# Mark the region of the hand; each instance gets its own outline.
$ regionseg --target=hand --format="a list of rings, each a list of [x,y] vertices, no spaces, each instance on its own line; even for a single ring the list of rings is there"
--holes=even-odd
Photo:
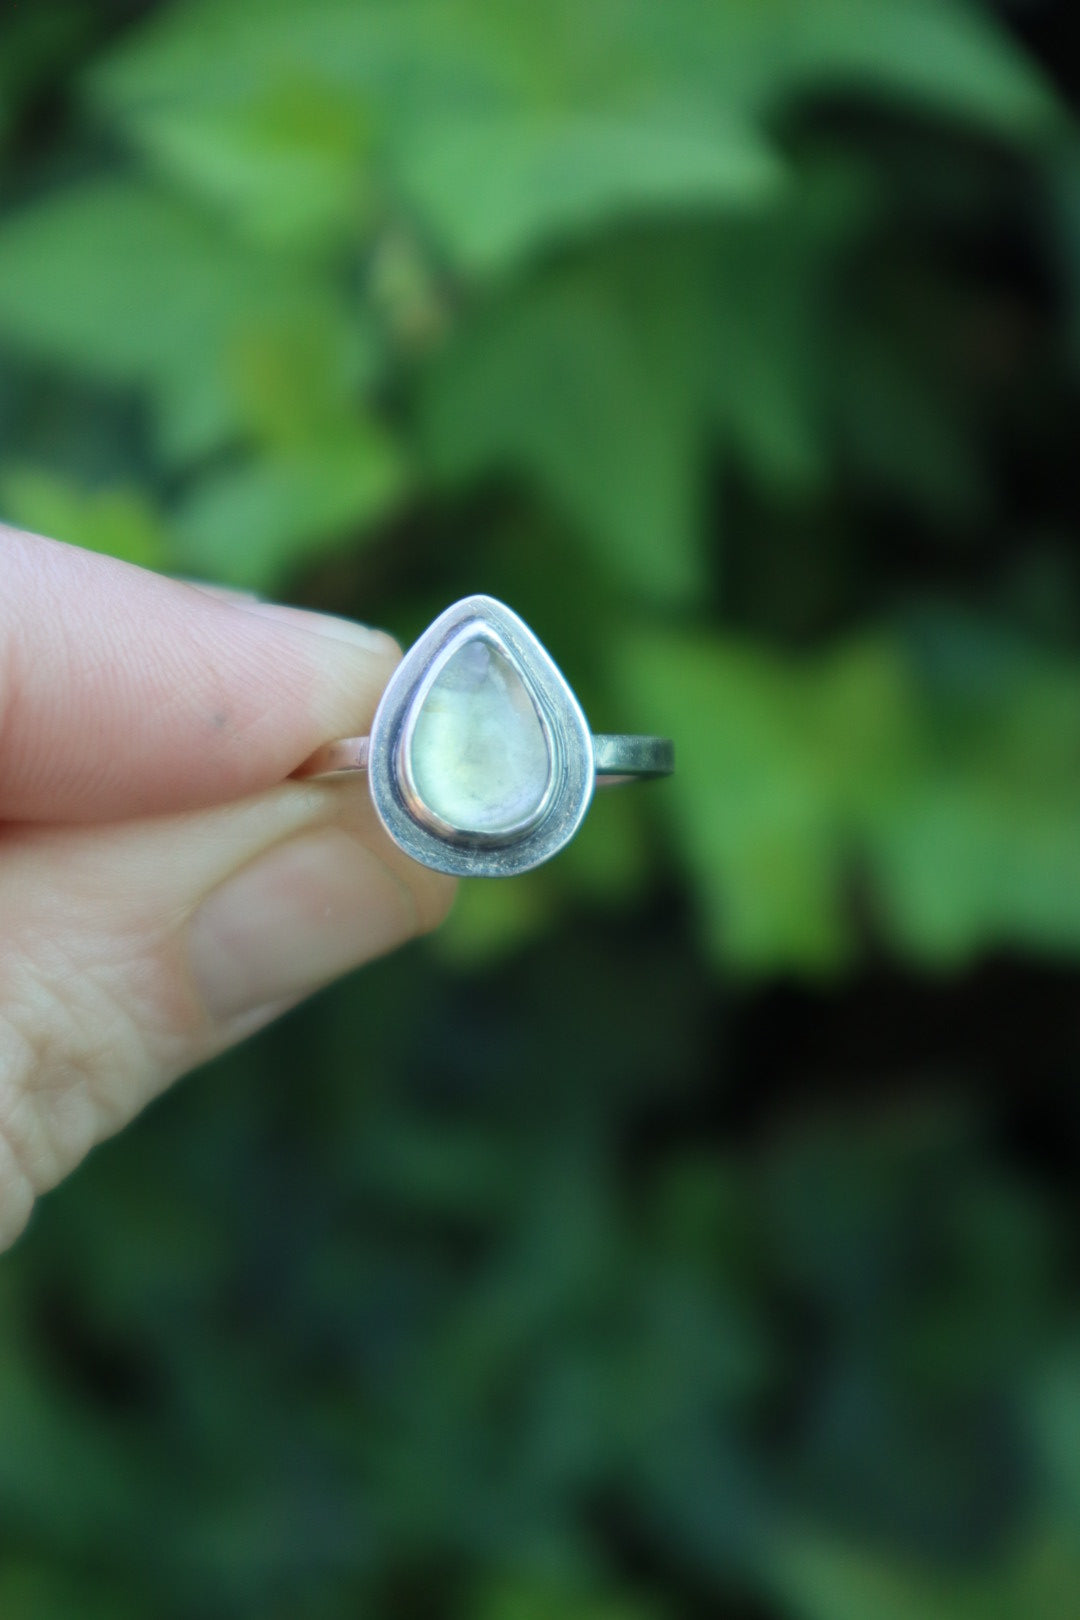
[[[0,1248],[19,1234],[35,1199],[178,1075],[239,1041],[328,980],[434,926],[447,911],[454,885],[403,857],[377,823],[362,778],[286,781],[327,740],[364,732],[399,653],[391,638],[358,625],[288,608],[234,600],[42,539],[0,528]]]

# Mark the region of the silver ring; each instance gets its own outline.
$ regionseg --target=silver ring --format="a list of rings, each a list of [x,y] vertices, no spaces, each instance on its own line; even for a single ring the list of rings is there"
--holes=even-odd
[[[436,870],[460,876],[511,876],[533,869],[565,847],[582,823],[596,785],[667,776],[674,770],[674,746],[668,738],[617,734],[593,735],[573,691],[539,640],[516,614],[493,598],[474,594],[446,609],[410,648],[384,690],[368,737],[346,739],[321,748],[297,774],[304,777],[365,769],[376,812],[391,838],[416,861]]]

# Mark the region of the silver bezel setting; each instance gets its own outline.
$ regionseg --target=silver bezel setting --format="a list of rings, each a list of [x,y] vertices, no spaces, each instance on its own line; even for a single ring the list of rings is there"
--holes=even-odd
[[[428,867],[454,875],[514,876],[538,866],[560,851],[576,833],[589,807],[595,783],[593,744],[587,721],[569,685],[541,643],[518,616],[494,598],[478,595],[463,599],[441,614],[406,654],[383,694],[372,724],[367,763],[370,789],[376,812],[390,836],[410,856]],[[523,681],[539,717],[549,749],[550,773],[544,800],[524,821],[497,834],[475,834],[449,825],[424,805],[411,778],[408,749],[417,714],[438,674],[455,651],[475,636],[488,641],[511,663]]]

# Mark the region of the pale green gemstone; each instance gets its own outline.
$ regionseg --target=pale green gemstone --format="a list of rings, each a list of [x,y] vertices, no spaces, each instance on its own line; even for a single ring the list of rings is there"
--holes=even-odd
[[[489,641],[479,638],[467,642],[452,654],[431,687],[414,721],[408,760],[415,789],[428,809],[452,827],[467,833],[494,835],[526,822],[539,811],[547,793],[552,768],[547,739],[532,698],[512,663]]]

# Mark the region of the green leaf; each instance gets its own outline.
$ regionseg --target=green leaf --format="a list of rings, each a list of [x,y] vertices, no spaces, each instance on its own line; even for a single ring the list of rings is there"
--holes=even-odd
[[[357,315],[349,319],[344,308],[315,294],[264,323],[238,326],[232,340],[225,369],[227,385],[246,436],[270,451],[324,445],[357,433],[358,403],[364,392],[371,390],[381,363],[379,345],[369,323]]]
[[[1063,1540],[1044,1533],[999,1567],[983,1572],[940,1572],[884,1558],[878,1550],[841,1546],[824,1540],[793,1537],[777,1548],[773,1582],[791,1608],[792,1620],[930,1620],[1056,1620],[1072,1611],[1080,1584],[1080,1561]]]
[[[62,1620],[76,1613],[84,1620],[135,1620],[141,1610],[138,1601],[111,1581],[88,1575],[82,1570],[58,1568],[53,1560],[12,1557],[6,1553],[0,1569],[0,1611],[16,1620]]]
[[[95,551],[107,553],[145,568],[166,569],[172,561],[166,526],[143,490],[112,487],[90,491],[45,468],[9,464],[0,468],[0,504],[7,520],[19,527]]]
[[[1062,1519],[1070,1528],[1076,1542],[1080,1546],[1080,1346],[1075,1341],[1044,1359],[1032,1381],[1030,1400],[1032,1424],[1045,1473],[1048,1477],[1054,1500]]]
[[[315,320],[334,324],[350,348],[350,325],[333,295],[287,263],[243,249],[202,215],[143,184],[112,179],[58,194],[10,218],[0,229],[0,335],[13,346],[111,382],[143,389],[152,403],[162,452],[182,462],[216,447],[243,430],[245,412],[231,377],[236,356],[253,337]]]
[[[981,462],[979,438],[954,401],[947,396],[940,373],[935,376],[892,331],[865,328],[840,342],[840,406],[846,449],[870,488],[879,490],[908,506],[923,506],[933,513],[963,523],[987,517],[992,507],[988,472]]]
[[[1010,943],[1057,953],[1077,950],[1080,937],[1080,669],[975,623],[943,615],[928,621],[913,643],[912,702],[920,735],[917,765],[902,792],[880,802],[867,828],[881,900],[892,933],[904,949],[924,959],[949,965],[964,961],[986,945]]]
[[[378,429],[362,424],[321,444],[297,446],[203,478],[177,516],[178,551],[187,569],[245,587],[269,591],[287,582],[292,567],[327,548],[355,542],[360,534],[388,513],[408,488],[407,465],[398,447]]]
[[[859,799],[886,794],[901,765],[906,723],[902,670],[888,646],[852,647],[818,671],[736,644],[664,636],[630,640],[618,649],[617,664],[628,707],[646,728],[674,735],[679,763],[675,778],[661,789],[678,841],[691,867],[708,936],[716,953],[750,970],[793,966],[818,972],[834,968],[848,958],[853,941],[841,898],[850,823]]]
[[[474,272],[498,271],[555,241],[596,231],[617,220],[747,205],[774,191],[781,170],[764,134],[705,92],[691,97],[653,41],[653,24],[638,9],[557,7],[554,16],[530,17],[527,9],[484,0],[460,3],[340,6],[321,0],[302,15],[291,8],[190,7],[155,28],[96,77],[96,94],[144,151],[178,177],[278,233],[325,209],[333,216],[362,180],[360,130],[378,129],[385,166],[403,204],[418,211],[426,229],[456,263]],[[297,110],[306,96],[318,115],[283,118],[280,108]],[[202,45],[208,29],[217,49],[209,75]],[[253,83],[249,64],[257,55],[265,82]],[[575,38],[575,53],[558,49],[559,34]],[[683,16],[678,26],[697,36],[697,20]]]
[[[595,1590],[596,1583],[570,1586],[565,1582],[528,1574],[494,1581],[478,1598],[470,1613],[477,1620],[548,1620],[556,1614],[563,1620],[663,1620],[669,1613],[667,1606],[650,1600],[636,1592]]]
[[[953,674],[920,668],[920,654],[896,637],[857,642],[818,659],[788,660],[743,645],[666,636],[636,638],[617,650],[616,663],[628,706],[647,728],[674,734],[680,760],[677,775],[662,793],[700,897],[708,937],[719,956],[755,971],[786,966],[817,972],[844,963],[854,948],[854,919],[845,899],[852,874],[865,871],[881,930],[917,959],[953,966],[992,946],[1013,944],[1060,953],[1080,947],[1080,670],[976,639],[963,656],[961,631],[947,624],[941,630],[962,660]]]
[[[692,244],[675,240],[627,253],[601,254],[545,276],[523,291],[478,314],[432,366],[422,398],[422,429],[434,469],[442,477],[460,482],[509,470],[536,484],[568,514],[614,582],[662,601],[690,600],[703,585],[703,385],[699,371],[704,262]]]
[[[94,96],[152,161],[266,237],[317,236],[346,228],[370,190],[369,149],[374,145],[398,207],[414,210],[443,253],[474,274],[502,271],[553,244],[597,232],[618,222],[741,209],[774,193],[781,169],[763,126],[786,101],[833,90],[893,95],[1023,138],[1054,124],[1054,101],[1036,73],[980,12],[960,0],[769,0],[750,9],[734,0],[704,8],[698,0],[667,0],[662,21],[645,0],[553,0],[538,13],[504,0],[312,1],[302,9],[278,0],[255,9],[232,0],[203,1],[159,17],[93,77]]]
[[[1064,128],[1064,113],[1041,74],[984,8],[968,0],[816,0],[811,7],[794,0],[764,0],[762,11],[783,11],[787,70],[780,75],[792,88],[855,91],[879,99],[882,95],[949,115],[1008,137],[1024,139],[1049,135]]]
[[[676,219],[707,211],[757,205],[775,193],[783,171],[762,140],[747,127],[695,124],[677,115],[610,113],[601,110],[577,113],[554,111],[442,123],[414,130],[398,163],[403,189],[443,246],[464,270],[480,273],[500,272],[554,241],[583,236],[637,217]]]
[[[172,102],[133,117],[129,133],[154,166],[227,212],[229,223],[255,239],[272,245],[345,241],[359,233],[372,208],[368,128],[361,108],[328,84],[287,78],[241,105],[200,105],[197,100]]]
[[[721,443],[770,498],[815,495],[826,485],[836,463],[834,393],[837,369],[837,328],[846,333],[851,321],[850,307],[837,310],[836,284],[850,256],[877,223],[881,212],[880,182],[858,159],[834,154],[805,157],[792,172],[791,183],[773,205],[716,228],[710,235],[710,299],[703,341],[708,349],[708,399]]]

